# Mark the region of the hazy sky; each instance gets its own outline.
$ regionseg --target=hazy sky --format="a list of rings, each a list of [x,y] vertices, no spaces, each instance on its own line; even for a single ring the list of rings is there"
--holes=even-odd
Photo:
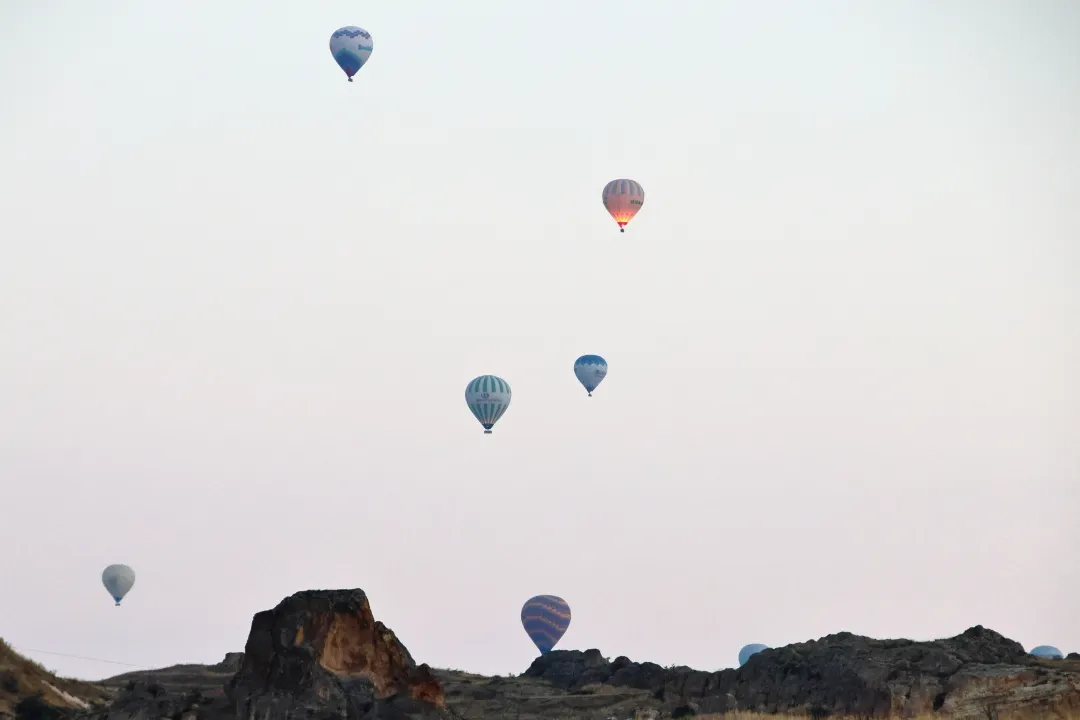
[[[943,637],[980,623],[1025,643],[1079,651],[1080,383],[1080,5],[1073,0],[829,1],[472,0],[107,2],[0,0],[0,634],[17,647],[153,666],[216,660],[244,646],[252,615],[300,589],[359,587],[419,661],[489,673],[521,672],[536,654],[517,617],[531,594],[556,593],[572,604],[573,621],[560,646],[711,669],[733,666],[743,643],[781,645],[844,630],[878,636]],[[466,382],[487,372],[508,380],[514,401],[488,437],[463,402]],[[372,31],[375,53],[350,85],[329,55],[329,33],[350,23]],[[621,236],[600,202],[603,184],[622,176],[646,189],[644,208]],[[139,576],[122,609],[114,608],[99,578],[108,563],[129,563]],[[591,400],[571,372],[575,357],[601,353],[611,371]],[[102,678],[126,668],[29,652],[63,674]]]

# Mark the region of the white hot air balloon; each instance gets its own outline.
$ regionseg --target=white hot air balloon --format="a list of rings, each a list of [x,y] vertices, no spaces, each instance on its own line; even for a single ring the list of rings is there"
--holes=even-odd
[[[102,573],[102,582],[108,592],[115,602],[116,606],[120,606],[122,600],[133,587],[135,580],[135,571],[127,565],[119,564],[114,564],[106,567]]]

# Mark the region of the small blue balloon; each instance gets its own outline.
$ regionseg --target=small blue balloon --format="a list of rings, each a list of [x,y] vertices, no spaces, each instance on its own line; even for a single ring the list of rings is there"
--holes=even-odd
[[[739,652],[738,657],[740,668],[748,661],[751,656],[769,648],[763,644],[755,644],[757,643],[745,645]]]
[[[605,377],[608,371],[608,364],[603,357],[596,355],[583,355],[574,362],[574,372],[577,378],[587,391],[591,398],[592,393]]]
[[[1030,651],[1030,655],[1045,659],[1050,659],[1059,660],[1064,658],[1063,653],[1058,648],[1047,645],[1042,645],[1034,648]]]

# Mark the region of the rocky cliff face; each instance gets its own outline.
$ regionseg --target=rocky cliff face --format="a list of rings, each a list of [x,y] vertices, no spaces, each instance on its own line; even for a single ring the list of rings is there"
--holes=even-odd
[[[685,668],[666,669],[651,663],[635,663],[622,656],[608,663],[597,650],[553,652],[534,661],[525,676],[543,679],[569,692],[605,685],[643,690],[681,714],[738,710],[808,713],[815,716],[907,717],[938,712],[951,715],[987,717],[990,710],[998,715],[1021,714],[1034,718],[1059,717],[1070,712],[1080,712],[1080,666],[1074,663],[1038,660],[1026,654],[1020,644],[978,625],[953,638],[927,642],[904,640],[879,640],[843,633],[761,652],[753,656],[742,668],[709,673]]]
[[[732,711],[787,712],[814,717],[910,717],[922,714],[961,718],[1031,719],[1080,717],[1080,660],[1040,660],[1027,655],[1019,644],[979,625],[953,638],[935,641],[879,640],[844,633],[764,651],[752,657],[743,668],[711,672],[632,661],[624,656],[609,662],[598,650],[552,652],[536,659],[520,677],[487,677],[417,665],[393,632],[375,620],[362,590],[301,592],[254,616],[245,653],[232,653],[212,667],[187,665],[121,676],[103,683],[117,698],[107,710],[77,712],[59,720],[358,720],[411,718],[433,720],[512,717],[516,720],[596,720],[675,717]],[[28,716],[17,720],[55,720]]]
[[[116,701],[106,710],[94,713],[87,720],[152,720],[159,717],[180,720],[292,720],[316,719],[354,720],[447,717],[443,687],[426,665],[417,665],[392,630],[374,619],[366,595],[360,590],[303,591],[283,600],[276,608],[255,614],[244,653],[230,653],[221,664],[207,667],[181,666],[145,673],[130,673],[105,683],[117,689]]]
[[[443,689],[426,664],[417,666],[407,649],[387,627],[374,619],[363,591],[303,591],[284,600],[275,609],[255,614],[241,667],[227,687],[227,695],[235,704],[240,717],[251,719],[313,717],[329,714],[343,718],[364,718],[375,712],[379,717],[411,716],[446,707]]]

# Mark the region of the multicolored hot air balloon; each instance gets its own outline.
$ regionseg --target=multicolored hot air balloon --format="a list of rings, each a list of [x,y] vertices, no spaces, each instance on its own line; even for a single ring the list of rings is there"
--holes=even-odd
[[[505,413],[510,403],[511,397],[511,388],[506,381],[493,375],[484,375],[476,378],[467,385],[465,392],[466,402],[470,410],[483,427],[485,434],[491,434],[493,426]]]
[[[521,620],[523,627],[542,655],[550,652],[567,630],[571,620],[570,606],[562,598],[552,595],[541,595],[530,598],[521,609]]]
[[[577,378],[587,391],[589,396],[592,397],[592,391],[603,381],[608,371],[607,361],[602,357],[597,355],[583,355],[574,362],[574,372]]]
[[[114,564],[105,568],[102,574],[102,583],[114,600],[116,606],[120,606],[122,600],[133,587],[135,580],[135,572],[128,566],[121,564]]]
[[[329,44],[330,50],[336,62],[346,74],[349,82],[353,82],[353,77],[368,60],[373,50],[373,39],[367,31],[359,27],[353,26],[346,26],[337,30],[332,34]]]
[[[743,666],[748,661],[750,657],[764,650],[769,649],[767,645],[754,643],[744,646],[739,652],[738,656],[739,666]]]
[[[1059,660],[1064,658],[1063,653],[1056,647],[1045,645],[1034,647],[1030,652],[1031,655],[1037,657],[1045,659],[1050,659]]]
[[[602,195],[603,203],[605,207],[618,224],[621,232],[625,232],[625,227],[641,208],[644,201],[644,191],[640,184],[633,180],[627,179],[617,179],[611,181],[604,187]]]

